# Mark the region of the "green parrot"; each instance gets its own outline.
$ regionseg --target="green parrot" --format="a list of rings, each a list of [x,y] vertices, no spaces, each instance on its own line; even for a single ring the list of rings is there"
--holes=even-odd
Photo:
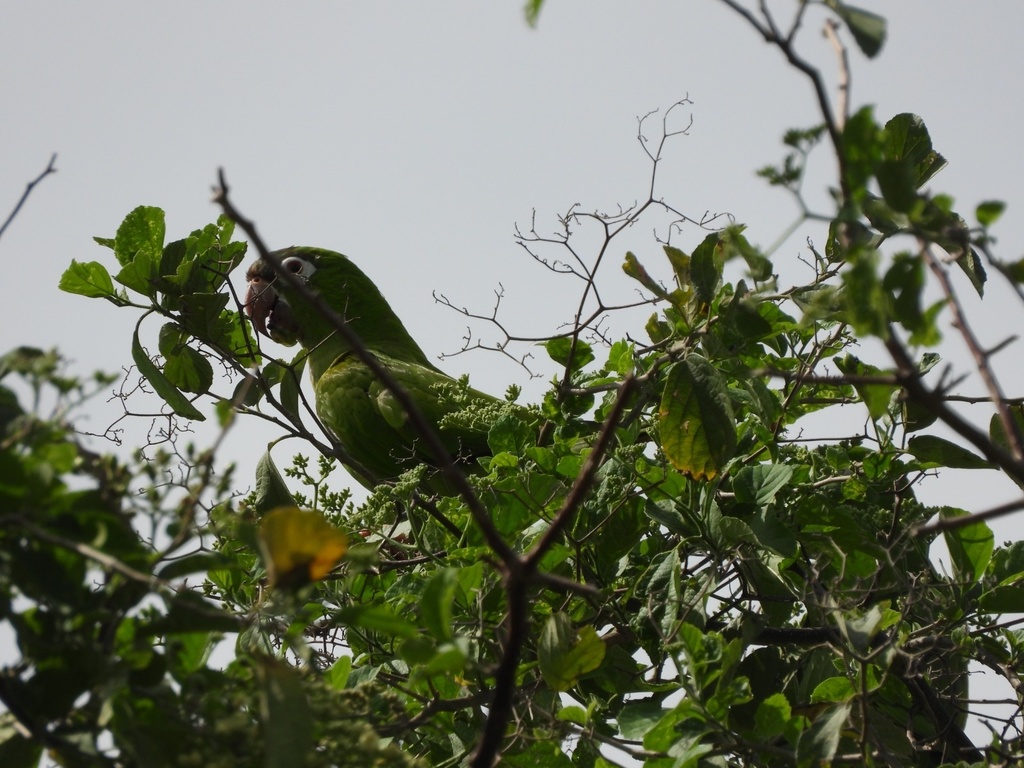
[[[379,483],[394,480],[405,471],[421,464],[438,466],[411,428],[403,408],[324,317],[281,282],[266,259],[259,259],[247,269],[246,311],[257,331],[289,347],[297,342],[307,351],[317,414],[336,442],[352,460],[346,467],[358,482],[371,489]],[[443,417],[470,405],[500,407],[503,402],[462,385],[436,368],[427,358],[373,282],[346,255],[314,247],[291,247],[268,255],[322,296],[367,348],[411,396],[452,456],[472,471],[477,457],[491,455],[487,443],[487,425],[477,420],[471,423],[441,424]],[[449,490],[436,471],[426,485],[433,490]]]

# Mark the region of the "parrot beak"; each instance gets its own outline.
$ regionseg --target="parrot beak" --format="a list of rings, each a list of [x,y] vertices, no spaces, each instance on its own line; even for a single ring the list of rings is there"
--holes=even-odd
[[[286,300],[279,296],[273,285],[276,276],[271,268],[261,260],[252,264],[246,272],[247,288],[244,299],[244,309],[257,331],[279,343],[289,346],[296,344],[298,328],[291,309]]]

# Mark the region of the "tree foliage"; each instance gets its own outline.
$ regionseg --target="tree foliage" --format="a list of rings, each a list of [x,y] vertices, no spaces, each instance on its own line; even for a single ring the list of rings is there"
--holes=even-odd
[[[251,495],[241,498],[216,449],[156,450],[124,458],[97,452],[75,431],[75,411],[113,380],[70,376],[57,355],[20,347],[0,359],[0,616],[15,633],[21,658],[0,673],[0,765],[34,766],[43,758],[68,766],[367,765],[653,766],[1005,763],[1020,760],[1021,721],[1016,710],[983,743],[967,736],[969,664],[985,666],[1024,705],[1017,667],[1023,636],[1002,615],[1024,610],[1024,556],[1019,542],[998,546],[980,511],[925,506],[914,492],[922,477],[951,468],[1008,475],[1024,487],[1024,411],[1005,395],[961,308],[957,289],[983,294],[991,270],[1020,290],[1021,264],[999,260],[989,230],[1004,208],[995,200],[978,206],[971,225],[931,183],[945,163],[917,115],[880,116],[828,96],[821,73],[792,47],[808,3],[801,3],[786,32],[773,15],[724,0],[815,86],[822,122],[785,135],[786,157],[758,174],[795,198],[804,224],[818,228],[805,249],[809,278],[787,287],[753,235],[734,221],[691,219],[655,194],[662,145],[680,133],[648,115],[640,137],[653,171],[647,200],[611,216],[572,208],[554,233],[520,232],[520,243],[556,279],[576,280],[575,322],[542,343],[557,372],[539,406],[541,428],[508,410],[482,413],[471,401],[457,417],[487,422],[491,456],[453,483],[457,495],[427,494],[414,470],[357,505],[326,479],[338,454],[302,394],[303,355],[283,361],[256,342],[231,281],[246,254],[235,225],[258,237],[221,189],[220,220],[168,243],[161,209],[138,207],[118,227],[104,260],[71,263],[59,285],[66,292],[107,300],[137,323],[130,355],[138,374],[163,403],[162,423],[169,432],[214,414],[222,434],[239,418],[268,419],[313,454],[281,472],[267,451]],[[951,405],[951,373],[939,364],[944,330],[951,325],[972,352],[975,371],[988,388],[991,423],[981,430]],[[877,56],[885,40],[884,19],[833,0],[829,30],[840,47],[845,29],[865,55]],[[803,169],[812,151],[835,158],[834,210],[811,212],[802,197]],[[628,307],[605,303],[602,285],[623,273],[642,295]],[[624,253],[621,234],[641,220],[672,235]],[[806,424],[847,423],[854,408],[860,425],[840,437],[804,439]],[[610,337],[608,319],[647,307],[647,322]],[[949,550],[949,571],[936,567],[929,549],[941,537]],[[590,255],[575,244],[581,228],[603,234]]]

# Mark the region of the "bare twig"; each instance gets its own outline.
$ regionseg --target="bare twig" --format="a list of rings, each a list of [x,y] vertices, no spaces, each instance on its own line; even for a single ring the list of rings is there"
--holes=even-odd
[[[936,533],[953,530],[1000,517],[1016,512],[1024,508],[1024,499],[1018,499],[1011,502],[1005,503],[981,512],[953,517],[942,518],[930,524],[923,524],[915,526],[910,532],[912,536],[926,536]]]
[[[839,25],[832,19],[828,19],[825,23],[823,33],[834,48],[838,61],[838,74],[836,116],[837,127],[842,130],[848,117],[849,93],[850,79],[848,54],[845,46],[838,36]]]
[[[87,544],[53,534],[19,515],[8,515],[0,518],[0,524],[7,526],[16,526],[39,539],[77,554],[85,559],[93,561],[106,571],[115,572],[134,581],[144,584],[152,589],[168,588],[170,585],[153,575],[141,572],[112,556]]]
[[[57,170],[54,166],[57,156],[55,152],[51,157],[47,167],[34,179],[28,183],[25,190],[17,203],[2,225],[0,225],[0,237],[2,237],[8,227],[17,215],[37,184],[38,184],[47,176],[56,172]]]

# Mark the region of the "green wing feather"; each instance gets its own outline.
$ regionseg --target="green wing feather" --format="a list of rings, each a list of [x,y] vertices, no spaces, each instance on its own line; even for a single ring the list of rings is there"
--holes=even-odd
[[[321,420],[338,442],[362,467],[350,468],[360,482],[369,487],[382,480],[392,480],[405,471],[421,464],[437,468],[438,463],[409,424],[408,416],[396,397],[374,376],[366,365],[350,355],[340,359],[319,378],[315,385],[316,407]],[[431,368],[377,354],[378,360],[410,396],[429,424],[436,427],[438,435],[448,452],[470,469],[478,457],[489,455],[486,424],[446,418],[469,407],[501,405],[498,400],[473,390],[460,390],[458,382]],[[461,391],[462,397],[454,396]]]

